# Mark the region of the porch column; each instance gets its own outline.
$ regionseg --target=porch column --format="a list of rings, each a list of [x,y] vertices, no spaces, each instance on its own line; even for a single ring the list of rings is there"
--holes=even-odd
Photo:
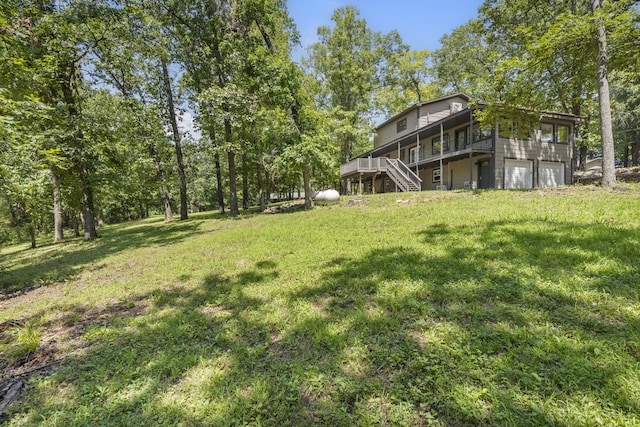
[[[473,176],[473,111],[471,108],[469,114],[470,119],[469,130],[469,183],[470,187],[472,186]]]

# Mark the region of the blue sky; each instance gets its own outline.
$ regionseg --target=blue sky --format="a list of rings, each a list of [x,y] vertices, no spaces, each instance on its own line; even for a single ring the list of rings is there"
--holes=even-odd
[[[396,29],[400,34],[404,42],[414,50],[419,50],[423,49],[434,50],[440,46],[439,39],[457,27],[476,17],[478,7],[484,2],[480,0],[394,0],[287,0],[289,14],[294,20],[301,36],[301,45],[305,47],[317,41],[316,31],[319,26],[332,25],[331,16],[335,8],[352,5],[360,10],[360,17],[365,19],[370,29],[384,33]],[[295,60],[306,53],[302,48],[298,48],[294,53]]]

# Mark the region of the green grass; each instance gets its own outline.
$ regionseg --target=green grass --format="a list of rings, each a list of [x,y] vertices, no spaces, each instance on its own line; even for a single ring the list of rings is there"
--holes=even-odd
[[[348,206],[346,197],[340,205],[278,215],[248,215],[235,219],[204,213],[184,222],[163,223],[160,218],[105,227],[98,242],[73,241],[32,251],[20,246],[0,251],[0,321],[33,326],[40,346],[54,347],[64,357],[53,374],[31,376],[28,393],[9,410],[6,425],[332,425],[397,425],[476,426],[481,425],[640,426],[640,185],[615,190],[591,187],[525,192],[498,191],[402,193],[364,197],[364,205]]]

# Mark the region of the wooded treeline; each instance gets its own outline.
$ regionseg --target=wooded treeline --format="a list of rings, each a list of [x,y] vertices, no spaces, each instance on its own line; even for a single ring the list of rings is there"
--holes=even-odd
[[[339,186],[338,165],[370,148],[374,123],[421,101],[459,91],[491,104],[478,119],[517,128],[537,119],[544,109],[583,115],[587,120],[576,130],[581,165],[589,152],[602,154],[613,163],[613,149],[629,163],[640,164],[640,28],[637,2],[588,0],[557,2],[486,0],[476,18],[442,37],[442,48],[435,52],[410,50],[396,30],[385,35],[370,29],[355,7],[336,8],[329,26],[318,28],[319,39],[298,64],[291,57],[299,37],[284,0],[115,0],[72,1],[8,0],[0,6],[0,243],[29,238],[35,246],[37,234],[50,233],[55,241],[63,241],[66,232],[89,239],[97,237],[97,225],[103,221],[112,223],[163,212],[168,221],[175,213],[185,220],[192,210],[214,209],[234,215],[251,206],[265,207],[270,193],[289,194],[304,192],[308,208],[312,190]],[[616,140],[605,138],[607,119],[600,120],[603,98],[611,99],[611,124]],[[611,96],[602,93],[605,80],[611,86]]]

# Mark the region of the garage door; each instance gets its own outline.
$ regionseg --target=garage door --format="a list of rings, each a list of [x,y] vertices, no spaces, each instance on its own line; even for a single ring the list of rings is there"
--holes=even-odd
[[[539,169],[538,174],[539,186],[540,188],[551,187],[556,187],[564,184],[564,164],[556,162],[539,162]]]
[[[524,160],[505,160],[505,175],[504,188],[509,189],[516,189],[533,188],[533,166],[532,161]]]

